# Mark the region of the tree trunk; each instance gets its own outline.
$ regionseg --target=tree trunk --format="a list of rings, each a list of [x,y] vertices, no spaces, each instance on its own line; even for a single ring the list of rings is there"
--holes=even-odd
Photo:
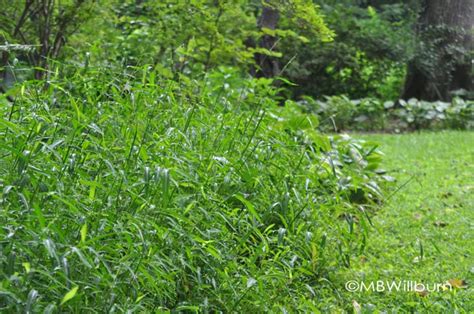
[[[472,67],[470,54],[473,48],[474,0],[425,0],[423,10],[418,23],[418,35],[420,44],[415,58],[409,63],[406,81],[402,99],[414,98],[428,100],[451,100],[450,91],[462,89],[469,91],[473,91]]]
[[[255,53],[255,59],[257,67],[256,73],[256,77],[265,77],[269,78],[274,76],[279,75],[280,70],[278,60],[273,57],[263,54]],[[266,29],[274,30],[276,29],[280,16],[278,10],[268,4],[268,1],[264,1],[262,13],[259,19],[258,24],[259,29],[268,28]],[[271,51],[275,50],[277,40],[276,36],[264,35],[258,44],[259,47]]]
[[[68,37],[78,30],[78,27],[83,18],[79,14],[86,2],[94,3],[93,1],[81,0],[76,0],[72,1],[67,5],[61,5],[62,1],[50,0],[25,0],[23,5],[19,0],[17,6],[12,7],[13,26],[10,36],[16,41],[26,46],[32,45],[37,47],[33,53],[29,52],[24,54],[28,55],[29,61],[34,68],[34,75],[35,79],[42,80],[46,78],[49,70],[49,60],[57,58]],[[16,12],[20,13],[16,19]]]

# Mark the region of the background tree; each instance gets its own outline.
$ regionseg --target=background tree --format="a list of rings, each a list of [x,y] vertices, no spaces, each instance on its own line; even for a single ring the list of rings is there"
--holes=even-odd
[[[359,1],[349,0],[325,0],[317,1],[321,6],[321,12],[327,25],[335,33],[334,40],[329,42],[311,40],[307,43],[289,38],[280,42],[280,48],[283,53],[282,63],[287,65],[284,75],[297,85],[291,88],[296,99],[304,95],[319,98],[328,95],[346,95],[351,98],[359,98],[368,96],[392,100],[398,98],[403,88],[407,61],[413,54],[413,24],[416,20],[416,7],[403,3],[379,4],[377,9]]]
[[[471,55],[473,47],[473,32],[474,0],[430,0],[424,2],[423,8],[418,25],[419,45],[414,59],[409,63],[403,98],[415,98],[427,100],[434,100],[438,99],[447,100],[451,98],[450,92],[461,89],[472,90],[472,74]]]
[[[327,42],[332,40],[334,34],[331,29],[327,27],[320,11],[320,7],[311,0],[294,0],[290,1],[280,0],[265,0],[261,2],[261,11],[258,22],[258,27],[260,31],[260,38],[256,52],[255,59],[257,68],[256,77],[272,77],[279,76],[281,74],[279,58],[284,55],[277,48],[278,41],[287,39],[291,39],[303,45],[309,42]],[[296,53],[290,49],[290,54]]]
[[[22,2],[0,1],[0,4],[4,10],[0,18],[1,31],[0,36],[1,41],[24,45],[29,45],[35,48],[23,56],[34,69],[34,77],[37,79],[42,79],[49,68],[49,60],[58,58],[61,51],[68,38],[78,30],[83,21],[88,18],[94,0],[71,0],[67,1],[47,0],[26,0]]]
[[[257,68],[256,77],[273,77],[279,75],[280,69],[278,59],[267,54],[255,53],[255,59]],[[277,27],[280,16],[278,9],[268,1],[264,0],[263,5],[262,12],[258,21],[258,26],[260,30],[269,30],[274,31]],[[267,33],[260,38],[259,47],[272,52],[275,49],[277,41],[277,37]]]

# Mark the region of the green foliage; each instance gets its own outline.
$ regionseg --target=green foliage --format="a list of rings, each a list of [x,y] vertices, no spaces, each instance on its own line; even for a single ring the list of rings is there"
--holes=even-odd
[[[363,251],[370,226],[370,216],[383,196],[379,185],[385,179],[377,174],[381,155],[374,146],[340,135],[329,137],[315,131],[316,119],[301,113],[294,103],[282,109],[269,101],[267,80],[237,80],[238,72],[222,67],[200,82],[181,75],[179,81],[169,80],[147,67],[121,70],[90,67],[69,72],[67,80],[60,79],[61,67],[46,89],[38,82],[23,83],[11,91],[15,103],[1,99],[0,191],[0,312],[175,311],[313,311],[329,309],[334,305],[320,301],[331,287],[329,277],[333,269],[350,265],[351,257]]]
[[[351,130],[388,131],[423,129],[472,129],[474,125],[474,102],[460,98],[454,98],[451,103],[438,101],[434,102],[420,101],[413,98],[407,101],[401,100],[397,102],[389,101],[384,102],[373,98],[366,98],[358,100],[351,100],[344,96],[327,97],[325,101],[315,101],[307,97],[300,103],[310,112],[316,113],[321,119],[322,128],[326,130]]]
[[[82,1],[28,1],[3,4],[6,9],[0,15],[1,44],[0,155],[0,312],[43,312],[335,312],[351,308],[346,296],[339,291],[339,275],[350,269],[366,249],[375,212],[384,204],[385,185],[394,180],[380,167],[383,155],[374,144],[338,134],[324,135],[319,130],[369,129],[376,130],[434,127],[472,128],[473,103],[456,97],[452,103],[411,101],[383,102],[387,99],[396,99],[405,74],[405,63],[412,55],[410,27],[414,19],[407,7],[399,4],[368,6],[368,1],[324,1],[298,0]],[[249,77],[256,55],[283,60],[281,76],[274,79]],[[265,4],[278,8],[280,19],[277,29],[258,29],[257,21]],[[373,95],[383,99],[366,98],[356,101],[341,95],[317,101],[303,95],[343,94],[355,97]],[[277,37],[276,47],[263,48],[258,44],[265,35]],[[291,92],[304,100],[291,101]]]
[[[105,1],[99,5],[86,1],[49,2],[46,11],[40,8],[47,1],[18,3],[10,8],[0,21],[1,31],[0,41],[34,44],[37,48],[35,53],[24,52],[10,55],[6,61],[20,60],[22,65],[34,66],[35,78],[43,78],[43,74],[50,75],[49,58],[63,58],[75,62],[81,62],[82,56],[87,55],[87,64],[138,66],[148,64],[160,70],[161,74],[169,78],[174,77],[177,73],[194,76],[201,76],[206,70],[220,66],[238,66],[244,71],[248,71],[254,64],[254,57],[256,53],[278,58],[283,55],[277,49],[271,50],[256,46],[262,36],[271,34],[280,38],[292,38],[297,41],[322,40],[326,41],[331,39],[332,33],[325,25],[318,7],[308,0],[277,1],[273,3],[280,12],[281,27],[274,30],[258,29],[257,20],[262,10],[263,3],[259,1],[242,0],[229,2],[209,0],[187,1],[129,1]],[[37,28],[33,27],[37,20],[45,20]],[[17,25],[22,25],[19,32]],[[66,50],[62,52],[64,43]],[[46,39],[45,33],[50,34]]]
[[[283,0],[274,0],[269,2],[275,2],[274,6],[280,10],[284,17],[282,24],[289,26],[290,28],[294,28],[300,30],[312,38],[312,39],[317,38],[322,40],[322,42],[326,42],[333,41],[334,32],[326,26],[324,19],[320,11],[320,7],[314,4],[314,1],[310,0],[293,0],[289,1]],[[293,36],[299,39],[304,43],[310,42],[310,39]]]
[[[0,5],[3,9],[0,19],[0,43],[5,43],[7,47],[14,43],[15,48],[25,44],[29,49],[4,50],[1,56],[0,67],[4,67],[12,60],[20,59],[32,68],[36,79],[45,79],[49,74],[49,59],[59,58],[64,45],[71,35],[75,33],[83,23],[91,18],[91,13],[95,6],[94,1],[86,0],[68,0],[64,1],[50,0],[26,0],[24,1],[0,1]],[[4,69],[0,69],[1,75]],[[10,52],[14,52],[11,57]]]
[[[405,76],[405,64],[412,54],[413,49],[411,40],[414,36],[411,27],[415,17],[408,8],[399,4],[384,6],[378,11],[371,7],[362,8],[353,4],[343,4],[333,1],[324,1],[322,12],[328,25],[335,33],[334,41],[329,43],[311,42],[306,46],[296,41],[288,40],[282,45],[285,59],[288,64],[284,74],[298,86],[291,88],[297,97],[304,95],[316,97],[345,94],[353,98],[358,98],[371,96],[386,99],[399,98]]]
[[[398,97],[406,61],[413,58],[411,27],[414,17],[408,7],[385,0],[368,7],[368,1],[330,1],[292,0],[89,1],[88,0],[3,1],[4,12],[0,13],[1,90],[0,106],[0,313],[104,312],[336,312],[350,309],[350,301],[336,284],[366,250],[375,212],[384,204],[385,185],[394,180],[381,167],[382,155],[376,144],[337,134],[327,136],[318,129],[374,129],[438,127],[472,128],[473,103],[456,97],[452,103],[416,101],[383,102]],[[275,79],[249,77],[256,55],[282,60],[282,76]],[[278,9],[279,23],[276,29],[259,29],[257,22],[266,4]],[[315,102],[310,96],[344,93],[354,98],[373,94],[383,100],[364,98],[355,102],[342,95]],[[264,35],[276,37],[276,46],[270,48],[259,45]],[[304,101],[291,101],[291,92]]]
[[[312,40],[331,40],[332,33],[325,25],[318,7],[308,0],[277,1],[271,3],[281,11],[281,26],[275,30],[257,29],[257,21],[263,5],[261,1],[240,0],[231,2],[227,1],[202,0],[194,1],[142,1],[138,4],[133,0],[119,2],[112,2],[98,9],[97,17],[82,29],[72,41],[88,40],[94,46],[99,46],[97,60],[106,60],[135,66],[146,64],[162,67],[164,72],[168,72],[168,76],[178,72],[188,75],[202,75],[203,71],[220,66],[237,66],[246,71],[254,62],[254,55],[257,53],[280,58],[281,54],[277,49],[271,51],[255,45],[264,34],[273,35],[282,38],[292,37],[297,41],[307,42],[310,35]],[[97,33],[97,24],[102,24],[101,32]],[[107,20],[97,20],[106,15]]]
[[[247,63],[251,56],[244,42],[246,38],[256,36],[256,20],[252,13],[252,8],[247,5],[248,1],[240,1],[232,2],[200,0],[190,2],[180,1],[176,2],[166,1],[162,2],[150,1],[145,1],[137,7],[133,1],[121,3],[117,8],[118,16],[117,25],[121,31],[120,44],[117,53],[122,57],[121,48],[125,48],[125,58],[130,62],[141,64],[148,63],[153,64],[160,63],[171,68],[183,70],[198,64],[208,67],[217,63],[222,64],[232,64]]]
[[[410,59],[410,65],[414,70],[423,74],[423,78],[417,78],[426,80],[427,87],[424,96],[433,95],[427,99],[451,99],[446,96],[444,91],[457,92],[451,88],[454,79],[459,79],[452,76],[458,66],[467,64],[468,68],[472,62],[472,58],[473,50],[466,47],[466,37],[472,36],[472,29],[470,34],[466,31],[453,26],[441,24],[439,25],[425,25],[417,38],[416,45],[416,51]],[[469,78],[461,78],[465,80],[469,80]]]

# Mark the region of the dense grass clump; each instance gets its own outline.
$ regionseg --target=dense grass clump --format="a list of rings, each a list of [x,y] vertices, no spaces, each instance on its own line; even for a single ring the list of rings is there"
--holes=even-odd
[[[328,137],[314,131],[317,122],[290,105],[284,108],[274,106],[262,81],[253,81],[228,89],[226,77],[212,76],[200,82],[159,80],[153,72],[111,73],[90,70],[86,73],[75,73],[65,82],[51,80],[48,87],[25,83],[17,88],[14,103],[2,99],[0,122],[0,186],[0,312],[79,311],[111,312],[171,310],[233,311],[308,310],[327,309],[329,305],[321,301],[322,294],[332,292],[328,275],[333,269],[349,266],[351,257],[364,249],[371,211],[381,199],[379,169],[380,154],[375,147],[343,136]]]

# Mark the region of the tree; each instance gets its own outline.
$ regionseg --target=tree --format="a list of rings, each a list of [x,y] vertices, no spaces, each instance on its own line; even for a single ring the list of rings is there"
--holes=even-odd
[[[23,2],[12,3],[11,1],[0,1],[0,5],[5,8],[5,12],[0,17],[1,33],[0,40],[35,47],[26,57],[30,65],[34,66],[34,77],[37,79],[43,79],[45,74],[49,68],[49,60],[57,58],[68,37],[77,31],[80,25],[89,15],[89,10],[93,2],[92,0],[71,0],[67,1],[49,0],[26,0]]]
[[[417,21],[417,17],[410,7],[404,4],[385,5],[377,10],[372,7],[362,7],[353,0],[325,0],[321,12],[329,28],[335,32],[335,40],[331,42],[312,41],[305,43],[294,40],[290,42],[286,41],[279,46],[283,54],[282,63],[287,65],[285,72],[285,77],[297,85],[291,87],[293,97],[298,98],[304,95],[316,98],[320,98],[326,95],[345,95],[351,98],[376,97],[386,100],[393,100],[399,97],[404,84],[407,60],[413,55],[413,24]]]
[[[278,75],[280,71],[278,59],[270,56],[268,54],[256,53],[255,55],[255,59],[257,67],[256,77],[273,77]],[[280,16],[278,9],[270,4],[269,1],[264,1],[262,12],[258,21],[258,26],[260,30],[269,30],[274,31],[277,27]],[[260,40],[259,47],[272,52],[275,48],[277,41],[277,37],[270,34],[264,34]]]
[[[276,46],[279,41],[286,38],[292,38],[305,43],[310,41],[306,36],[324,41],[332,41],[334,33],[325,25],[323,17],[320,13],[320,8],[311,0],[262,0],[261,5],[261,12],[258,21],[258,28],[262,36],[259,38],[255,56],[255,60],[257,68],[256,77],[273,77],[281,74],[278,58],[283,55],[277,51]]]
[[[473,87],[471,64],[471,57],[473,46],[473,32],[474,0],[425,0],[422,12],[419,19],[418,28],[419,43],[416,54],[409,64],[405,86],[402,98],[415,98],[427,100],[449,100],[451,96],[450,92],[461,89],[471,91]]]

